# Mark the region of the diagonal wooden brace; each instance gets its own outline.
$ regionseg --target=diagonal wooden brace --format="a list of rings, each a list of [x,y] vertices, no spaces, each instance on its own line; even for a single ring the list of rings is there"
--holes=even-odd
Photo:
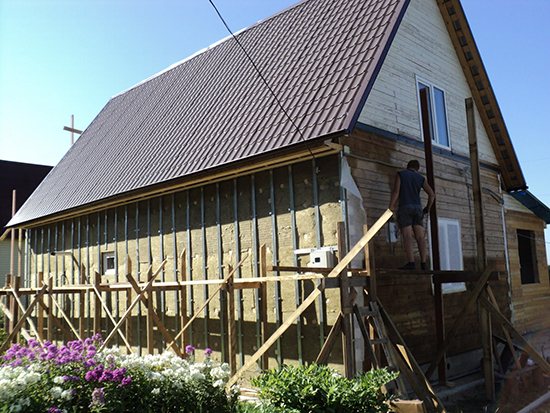
[[[10,343],[20,330],[23,326],[26,321],[27,317],[31,314],[36,304],[40,299],[48,290],[48,286],[44,285],[35,295],[33,300],[28,307],[24,313],[15,325],[13,329],[5,340],[0,347],[0,354],[4,352],[8,348]],[[50,278],[54,277],[52,275]]]
[[[212,292],[208,298],[189,320],[181,330],[176,336],[168,345],[166,349],[173,347],[174,343],[184,334],[187,329],[198,316],[206,307],[212,300],[222,288],[224,288],[227,283],[241,266],[248,257],[247,253],[239,262],[233,270],[229,272],[227,276],[224,278],[222,283]]]
[[[138,295],[132,302],[121,317],[114,327],[113,331],[109,334],[100,348],[100,351],[106,347],[110,340],[111,340],[118,330],[130,315],[132,310],[137,304],[140,300],[143,295],[148,291],[156,278],[162,271],[168,259],[165,259],[159,267],[151,277],[147,284],[141,289]]]
[[[159,330],[164,337],[166,341],[172,343],[171,347],[179,357],[183,357],[183,354],[166,328],[162,322],[160,318],[154,308],[151,308],[151,314],[153,319]],[[140,293],[139,285],[132,275],[128,273],[126,277],[132,286],[132,287],[136,293]],[[146,297],[143,295],[139,295],[140,299],[147,308],[154,306],[150,296]]]

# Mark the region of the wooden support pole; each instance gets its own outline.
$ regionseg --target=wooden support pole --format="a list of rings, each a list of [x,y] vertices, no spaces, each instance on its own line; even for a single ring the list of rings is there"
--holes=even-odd
[[[338,276],[340,280],[340,304],[342,316],[342,342],[344,369],[345,375],[348,379],[354,377],[353,349],[353,335],[351,319],[352,307],[350,297],[350,292],[349,281],[346,269],[344,269]],[[337,237],[339,260],[343,259],[346,254],[346,243],[345,224],[342,222],[337,222]]]
[[[13,277],[15,274],[15,229],[12,227],[10,231],[11,238],[10,243],[10,273]],[[12,191],[12,217],[15,215],[16,211],[16,191],[14,188]],[[10,310],[14,310],[11,307]]]
[[[17,322],[17,318],[14,314],[15,310],[15,303],[11,295],[8,294],[6,297],[6,305],[12,315],[14,322],[8,320],[6,324],[6,329],[7,333],[11,333],[16,322]],[[11,273],[6,275],[6,279],[5,286],[6,290],[12,289],[14,276]]]
[[[94,302],[94,311],[93,328],[95,334],[101,333],[101,309],[102,305],[101,303],[102,299],[100,294],[96,294]],[[101,283],[101,277],[98,272],[94,272],[94,279],[93,281],[95,289],[99,292],[99,288]]]
[[[54,326],[53,328],[55,318],[53,312],[53,301],[52,297],[53,283],[53,277],[50,273],[48,278],[46,286],[48,294],[47,306],[49,310],[47,313],[47,340],[51,342],[54,336]]]
[[[425,153],[427,181],[433,190],[436,191],[432,148],[433,130],[433,121],[430,116],[431,110],[429,94],[428,90],[425,88],[420,91],[421,117]],[[434,299],[437,349],[441,349],[445,340],[444,311],[442,290],[440,283],[434,283]],[[435,202],[430,211],[430,231],[432,243],[432,262],[433,270],[437,271],[441,269],[440,263],[439,240],[437,209]],[[438,375],[440,384],[446,384],[446,368],[445,351],[438,366]]]
[[[341,313],[340,313],[329,333],[316,359],[316,363],[321,364],[325,364],[328,360],[328,358],[336,340],[342,333],[342,323],[343,317]]]
[[[50,294],[50,298],[53,303],[57,308],[59,313],[65,321],[69,327],[70,329],[78,340],[81,340],[81,337],[69,318],[64,311],[62,307],[53,296],[53,294]],[[29,321],[31,321],[30,318]]]
[[[84,290],[78,294],[79,300],[79,333],[81,337],[85,337],[86,333],[85,324],[86,319],[85,308],[86,294]],[[79,281],[82,286],[86,283],[86,267],[83,265],[79,265]]]
[[[181,326],[186,325],[189,319],[188,314],[187,292],[187,288],[184,284],[180,290],[180,303],[181,309],[180,313],[181,321]],[[186,282],[187,280],[186,251],[185,247],[180,254],[180,281]],[[185,348],[186,344],[188,341],[187,339],[188,335],[184,334],[181,337],[181,348]]]
[[[229,272],[223,280],[223,284],[221,284],[211,293],[206,301],[202,305],[194,314],[182,328],[181,330],[172,341],[168,344],[167,349],[174,344],[174,342],[180,338],[184,334],[187,329],[206,307],[210,302],[225,285],[228,279],[234,276],[235,272],[240,268],[248,256],[248,253],[239,262],[233,270]]]
[[[229,388],[238,381],[244,372],[248,370],[270,347],[294,322],[315,300],[321,293],[321,289],[325,288],[321,285],[316,287],[313,291],[302,303],[269,338],[248,360],[227,383],[226,388]],[[393,215],[392,211],[388,209],[384,213],[369,230],[340,262],[336,265],[331,273],[326,277],[336,277],[342,272],[364,247],[376,234]]]
[[[261,330],[262,344],[266,342],[269,333],[268,324],[268,316],[267,293],[267,287],[266,283],[262,283],[259,289],[260,291],[260,305],[259,312],[260,310]],[[267,250],[265,243],[260,246],[259,261],[260,277],[267,277],[267,260],[266,256]],[[261,360],[261,369],[268,369],[268,356],[267,352],[262,355]]]
[[[25,312],[25,308],[22,303],[19,296],[18,291],[15,287],[19,285],[19,281],[17,281],[21,277],[17,276],[16,279],[16,283],[15,281],[14,286],[11,291],[13,295],[13,297],[16,302],[18,306],[18,311],[20,308],[22,312]],[[42,341],[38,334],[36,327],[31,317],[28,317],[27,320],[31,330],[35,335],[38,341],[42,344]],[[16,321],[17,319],[16,315],[14,313],[13,315],[13,320]]]
[[[508,331],[520,344],[523,349],[538,366],[544,370],[546,374],[550,374],[550,365],[525,339],[514,327],[506,317],[501,313],[499,309],[492,305],[486,297],[482,296],[480,298],[481,304],[490,312],[496,322],[508,330]]]
[[[0,301],[0,308],[3,313],[4,313],[5,317],[11,321],[11,322],[15,322],[13,316],[7,307]],[[26,340],[28,341],[32,338],[28,332],[23,328],[21,328],[21,333],[25,339]]]
[[[466,303],[461,314],[454,322],[449,330],[446,338],[441,348],[438,348],[438,353],[431,363],[426,373],[426,377],[429,379],[434,372],[436,367],[443,358],[443,355],[446,351],[457,329],[461,326],[465,319],[464,315],[466,314],[474,308],[474,306],[492,273],[490,269],[486,269],[483,273],[472,291],[469,295]]]
[[[43,311],[44,303],[43,299],[42,297],[39,301],[39,307],[38,305],[36,309],[37,315],[37,328],[40,339],[43,340],[44,338],[44,309]],[[42,286],[44,282],[43,272],[41,271],[39,272],[38,273],[38,286]]]
[[[0,347],[0,355],[6,350],[13,339],[16,335],[18,331],[22,328],[27,318],[31,313],[34,307],[39,300],[44,294],[47,290],[48,287],[45,284],[41,289],[35,296],[33,300],[17,322],[12,330],[4,342]]]
[[[494,353],[493,355],[492,328],[491,317],[489,312],[480,305],[479,311],[481,340],[483,355],[483,370],[485,381],[485,386],[486,398],[489,400],[495,400],[496,395],[495,384],[495,379],[493,365]]]
[[[151,292],[151,288],[148,288],[145,293],[150,297],[146,306],[146,340],[147,350],[148,354],[154,354],[154,325],[153,314],[154,296]],[[147,274],[147,281],[152,281],[153,275],[151,266]]]
[[[132,335],[132,315],[130,314],[127,319],[125,325],[125,337],[129,340]],[[132,263],[130,258],[127,254],[126,260],[125,269],[126,274],[131,276],[132,272]],[[132,289],[127,290],[125,295],[126,299],[126,303],[125,307],[127,308],[130,306],[132,297]],[[138,289],[139,292],[139,286]]]
[[[145,295],[140,296],[140,299],[145,306],[151,311],[151,316],[164,338],[167,343],[170,343],[171,347],[174,351],[179,357],[184,357],[184,355],[181,351],[176,342],[172,336],[168,331],[166,327],[159,316],[155,310],[151,300],[153,296],[149,290],[147,298]],[[137,282],[129,272],[127,276],[128,281],[132,284],[135,292],[139,294],[140,290]]]
[[[234,275],[228,278],[227,283],[226,289],[228,298],[227,303],[228,325],[228,357],[231,375],[235,375],[237,366],[236,364],[237,342],[237,335],[235,317],[235,293],[234,288],[233,281]],[[234,273],[231,264],[228,269],[229,273]]]
[[[21,277],[16,275],[12,275],[11,280],[12,278],[12,292],[14,295],[12,299],[13,309],[12,313],[15,322],[18,320],[19,316],[19,308],[17,304],[19,304],[19,297],[18,299],[21,281]],[[17,334],[14,339],[15,341],[13,342],[18,342],[19,338]]]
[[[140,291],[138,295],[132,302],[121,317],[114,327],[113,331],[107,336],[103,344],[100,349],[101,350],[106,347],[109,342],[113,337],[127,318],[127,317],[131,315],[131,311],[140,300],[143,295],[150,290],[150,288],[158,274],[163,270],[166,263],[168,259],[164,259],[164,260],[160,265],[158,269],[154,272],[149,281]]]

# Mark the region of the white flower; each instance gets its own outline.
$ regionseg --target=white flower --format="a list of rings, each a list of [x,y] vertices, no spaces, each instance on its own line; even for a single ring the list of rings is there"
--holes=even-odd
[[[67,400],[68,400],[72,399],[73,395],[73,391],[70,389],[66,390],[64,390],[61,394],[61,398]]]
[[[62,376],[58,376],[54,378],[53,381],[56,384],[63,384],[64,382],[64,380]]]
[[[160,388],[154,388],[151,392],[152,394],[157,395],[160,393]]]
[[[50,389],[50,393],[53,399],[60,399],[62,396],[63,390],[62,388],[58,386],[55,386]]]

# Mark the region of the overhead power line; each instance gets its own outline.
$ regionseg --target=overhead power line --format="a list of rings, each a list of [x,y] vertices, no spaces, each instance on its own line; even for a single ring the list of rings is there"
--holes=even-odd
[[[300,129],[288,113],[282,104],[280,100],[276,94],[267,81],[265,77],[248,52],[231,29],[219,10],[213,1],[214,0],[209,0],[209,2],[215,11],[217,15],[229,33],[238,45],[245,55],[273,98],[283,113],[297,131],[301,139],[306,145],[306,147],[311,156],[313,160],[315,160],[315,156],[311,150],[307,141]]]

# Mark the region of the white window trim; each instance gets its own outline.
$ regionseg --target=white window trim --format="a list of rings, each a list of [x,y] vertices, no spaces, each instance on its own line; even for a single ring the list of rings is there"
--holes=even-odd
[[[446,146],[439,143],[438,131],[436,125],[432,125],[436,140],[432,139],[432,145],[447,150],[452,150],[452,141],[450,133],[450,129],[448,111],[447,93],[445,89],[434,83],[426,80],[418,75],[415,75],[415,84],[417,99],[417,104],[419,117],[420,135],[420,140],[424,141],[424,134],[422,121],[421,106],[419,87],[419,83],[425,84],[425,85],[430,87],[430,96],[431,110],[432,114],[436,114],[435,107],[435,98],[433,90],[434,87],[444,92],[444,99],[447,134],[449,142],[449,146]]]
[[[459,247],[460,264],[460,268],[454,270],[458,271],[462,271],[464,267],[464,261],[462,243],[462,230],[461,223],[459,219],[448,218],[444,218],[438,217],[438,224],[448,222],[452,222],[453,224],[457,224],[460,238],[458,243]],[[447,294],[463,292],[467,290],[466,286],[464,282],[459,282],[455,283],[450,283],[442,284],[442,290],[443,294]],[[429,246],[430,256],[433,256],[432,240],[431,233],[431,227],[429,217],[428,220],[427,226],[428,238],[428,242]],[[433,290],[433,284],[432,287]]]
[[[115,252],[111,251],[105,251],[107,252],[102,252],[102,265],[103,275],[115,275],[116,273],[116,261]],[[107,269],[107,259],[112,257],[115,261],[115,268],[111,269]]]

